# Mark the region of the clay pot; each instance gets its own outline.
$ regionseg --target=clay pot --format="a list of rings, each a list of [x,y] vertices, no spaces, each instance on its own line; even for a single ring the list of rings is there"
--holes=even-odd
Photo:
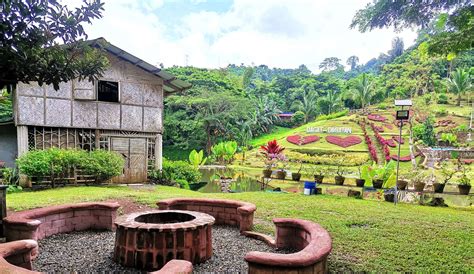
[[[397,183],[397,189],[401,190],[405,190],[408,184],[408,181],[404,180],[398,180]]]
[[[314,175],[314,179],[316,183],[320,184],[323,183],[324,175]]]
[[[295,181],[300,181],[301,177],[301,174],[299,173],[292,173],[292,180]]]
[[[433,186],[435,194],[436,193],[443,193],[445,185],[445,184],[438,183],[434,183]]]
[[[270,178],[272,174],[272,170],[270,169],[267,169],[263,170],[263,176],[266,178]]]
[[[383,185],[383,180],[381,179],[375,179],[377,180],[373,180],[373,187],[377,189],[381,189]]]
[[[343,185],[344,181],[345,181],[345,177],[341,176],[336,176],[334,177],[335,181],[335,184],[338,185]]]
[[[423,182],[418,182],[420,183],[415,183],[414,186],[414,190],[418,192],[423,192],[424,188],[426,184]]]
[[[359,187],[364,187],[365,183],[365,179],[356,179],[356,186]]]
[[[462,195],[468,195],[470,191],[471,187],[471,185],[458,185],[459,194]]]
[[[282,180],[284,180],[286,177],[286,171],[282,170],[278,170],[276,173],[276,178]]]

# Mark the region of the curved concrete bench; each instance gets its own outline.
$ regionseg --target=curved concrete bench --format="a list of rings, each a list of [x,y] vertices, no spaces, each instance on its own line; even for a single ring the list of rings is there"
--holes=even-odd
[[[249,273],[286,273],[290,272],[307,273],[327,273],[327,257],[330,253],[332,248],[332,242],[330,236],[326,230],[317,224],[306,220],[283,218],[277,218],[273,220],[276,227],[276,247],[280,249],[288,248],[299,250],[298,252],[290,254],[281,254],[253,251],[246,254],[245,259],[249,266]]]
[[[185,274],[192,273],[193,269],[192,263],[188,261],[184,260],[179,260],[175,259],[170,261],[161,268],[160,270],[152,272],[148,272],[151,274],[167,274],[174,273]]]
[[[253,219],[256,208],[254,204],[235,200],[219,199],[182,198],[175,198],[171,199],[167,199],[156,202],[160,210],[169,210],[173,209],[178,210],[186,210],[202,212],[213,216],[216,220],[215,225],[224,224],[228,225],[239,226],[241,232],[251,230],[253,226]]]
[[[18,273],[23,274],[30,273],[39,273],[37,272],[31,271],[32,267],[31,262],[37,256],[38,252],[38,245],[36,241],[32,240],[20,240],[22,241],[17,241],[0,244],[0,273]]]
[[[5,235],[8,242],[16,240],[27,239],[38,240],[55,234],[76,231],[80,231],[89,229],[108,230],[113,229],[113,225],[116,215],[116,210],[121,206],[117,203],[108,203],[92,202],[88,203],[68,204],[28,210],[15,213],[3,219],[5,231]]]

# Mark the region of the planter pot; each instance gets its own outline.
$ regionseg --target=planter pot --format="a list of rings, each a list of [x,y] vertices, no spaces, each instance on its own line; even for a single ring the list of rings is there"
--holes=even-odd
[[[385,201],[393,203],[394,201],[395,195],[392,193],[385,193],[384,196]]]
[[[335,181],[335,184],[338,185],[343,185],[344,181],[345,181],[345,177],[341,176],[336,176],[334,177]]]
[[[284,180],[286,177],[286,171],[282,170],[278,170],[276,173],[276,178],[279,179]]]
[[[471,185],[458,185],[459,194],[464,195],[468,195],[470,191],[471,187]]]
[[[356,179],[356,186],[359,187],[364,187],[365,183],[365,179]]]
[[[405,190],[408,184],[408,181],[402,180],[398,180],[397,183],[397,189],[401,190]]]
[[[373,187],[377,189],[381,189],[383,185],[383,180],[381,179],[376,179],[378,180],[373,180]]]
[[[263,176],[266,178],[270,178],[272,174],[272,170],[270,169],[267,169],[263,170]]]
[[[314,175],[314,179],[316,183],[321,184],[323,182],[324,176],[325,175]]]
[[[423,192],[425,185],[424,181],[423,183],[418,183],[414,184],[414,190],[418,192]]]
[[[445,185],[446,184],[434,183],[433,186],[434,188],[434,192],[437,193],[443,193]]]
[[[301,177],[301,174],[299,173],[292,173],[292,180],[295,181],[300,181]]]

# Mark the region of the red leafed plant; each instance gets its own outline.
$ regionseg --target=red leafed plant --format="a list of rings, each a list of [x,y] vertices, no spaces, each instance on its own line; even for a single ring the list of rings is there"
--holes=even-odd
[[[411,156],[409,155],[405,156],[401,156],[399,159],[400,162],[406,162],[411,161]],[[395,160],[396,162],[398,158],[398,156],[397,155],[391,155],[391,159]],[[419,152],[414,155],[415,158],[419,156],[420,154]]]
[[[362,140],[360,137],[356,136],[341,137],[337,136],[326,136],[325,138],[328,143],[334,144],[344,148],[358,144],[362,142]]]
[[[288,136],[286,140],[291,143],[298,145],[303,145],[315,142],[321,139],[319,138],[321,137],[314,135],[309,136],[291,135],[293,136]]]
[[[401,144],[404,144],[404,140],[402,136],[401,140],[399,136],[392,136],[392,139],[397,142]]]
[[[281,157],[282,153],[285,148],[279,145],[276,140],[272,140],[274,141],[270,141],[265,145],[260,147],[260,148],[262,151],[261,153],[268,159],[273,159]]]
[[[367,117],[369,120],[376,121],[384,122],[386,119],[385,117],[377,114],[369,114]]]
[[[394,140],[392,139],[385,139],[385,143],[389,146],[392,147],[396,147],[396,144]]]

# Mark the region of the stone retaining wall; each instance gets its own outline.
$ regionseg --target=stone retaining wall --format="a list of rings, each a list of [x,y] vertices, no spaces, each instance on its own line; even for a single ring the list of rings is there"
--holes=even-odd
[[[210,199],[188,198],[176,198],[172,199],[168,199],[157,202],[157,204],[160,210],[169,210],[173,209],[178,210],[183,210],[196,211],[206,213],[212,216],[216,219],[215,225],[226,225],[239,226],[240,232],[252,230],[253,224],[254,213],[256,209],[255,205],[250,203],[233,200]]]
[[[31,273],[38,273],[36,272],[30,271],[32,268],[31,261],[35,259],[38,253],[38,245],[36,241],[32,240],[23,240],[0,244],[0,273],[18,273],[22,274]]]
[[[331,251],[332,247],[332,241],[327,231],[318,224],[306,220],[283,218],[278,218],[273,220],[276,226],[276,239],[275,244],[277,248],[282,249],[289,248],[299,250],[298,252],[289,254],[281,254],[253,251],[246,254],[245,259],[248,263],[249,267],[249,273],[293,273],[327,273],[327,257]]]
[[[118,203],[79,203],[77,204],[70,204],[34,209],[15,213],[5,218],[4,221],[5,235],[8,242],[16,240],[27,239],[38,240],[55,234],[76,231],[80,231],[90,229],[105,230],[109,230],[113,229],[113,225],[116,215],[116,210],[120,207]]]

